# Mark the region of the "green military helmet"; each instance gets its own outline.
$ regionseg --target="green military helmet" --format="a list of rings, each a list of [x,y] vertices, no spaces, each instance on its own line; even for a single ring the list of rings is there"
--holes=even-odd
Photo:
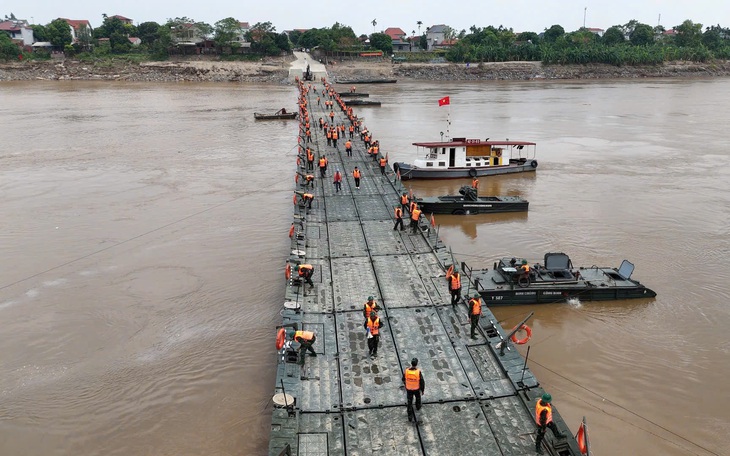
[[[473,297],[474,299],[478,299],[480,298],[480,294],[479,293],[475,293]]]
[[[546,403],[551,403],[552,397],[549,393],[544,393],[541,398],[542,401]]]
[[[295,330],[291,329],[288,329],[286,332],[287,337],[292,338],[293,338],[295,334]]]
[[[527,264],[527,260],[523,259],[522,262],[523,265]]]
[[[368,296],[368,301],[371,301],[375,299],[374,296],[370,295],[372,296]]]

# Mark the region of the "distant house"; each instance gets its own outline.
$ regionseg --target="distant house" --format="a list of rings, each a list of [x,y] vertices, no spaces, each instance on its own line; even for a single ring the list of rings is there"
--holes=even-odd
[[[438,43],[434,43],[433,45],[433,49],[449,49],[457,43],[459,41],[456,39],[445,39]]]
[[[246,39],[246,35],[251,29],[249,22],[239,22],[239,29],[234,38],[233,41],[239,43],[243,47],[250,47],[250,43],[248,43]]]
[[[133,20],[120,15],[115,15],[111,17],[114,18],[116,18],[120,20],[122,22],[126,24],[133,25]]]
[[[24,46],[31,46],[34,41],[33,31],[26,20],[9,20],[0,22],[0,31],[8,34],[13,41]]]
[[[89,21],[87,20],[72,20],[63,18],[62,20],[66,21],[69,25],[71,27],[72,43],[77,43],[83,38],[90,38],[93,30]]]
[[[383,33],[387,35],[391,38],[393,51],[405,51],[410,50],[411,46],[406,37],[406,33],[400,28],[395,28],[391,27],[386,29]]]
[[[179,46],[195,46],[204,42],[205,38],[200,32],[196,24],[190,23],[185,23],[174,27],[171,31],[172,38],[174,43]]]
[[[445,40],[445,33],[447,29],[447,26],[443,24],[437,24],[439,25],[434,25],[428,28],[426,32],[427,46],[427,50],[432,50]]]
[[[598,28],[586,28],[586,30],[600,37],[602,37],[605,31],[604,29]]]
[[[141,45],[142,42],[140,38],[136,37],[128,37],[128,39],[133,46],[137,46]]]

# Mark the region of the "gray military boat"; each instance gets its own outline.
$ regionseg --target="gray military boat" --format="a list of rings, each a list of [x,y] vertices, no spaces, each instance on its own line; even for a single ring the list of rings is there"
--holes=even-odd
[[[545,253],[543,264],[531,264],[529,273],[522,272],[523,258],[503,258],[496,262],[493,269],[471,269],[468,265],[461,263],[466,275],[472,280],[488,306],[554,303],[576,298],[582,301],[594,301],[617,300],[655,297],[656,293],[631,277],[635,266],[625,259],[618,268],[592,266],[588,267],[574,267],[568,255],[564,253]]]
[[[529,202],[518,196],[478,196],[477,190],[469,186],[462,186],[459,191],[459,195],[447,195],[435,197],[429,197],[417,198],[416,201],[424,213],[464,215],[486,213],[513,212],[523,212],[528,210]]]

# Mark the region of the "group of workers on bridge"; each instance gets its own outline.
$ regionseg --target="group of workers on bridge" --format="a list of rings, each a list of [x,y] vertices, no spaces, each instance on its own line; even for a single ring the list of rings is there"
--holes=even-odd
[[[387,166],[388,159],[379,154],[379,145],[354,115],[351,108],[346,107],[334,90],[326,83],[322,95],[332,98],[324,103],[331,108],[336,100],[351,122],[347,128],[344,124],[335,125],[333,109],[329,115],[330,121],[319,118],[319,126],[326,136],[328,145],[337,148],[337,140],[349,132],[349,138],[345,143],[345,149],[348,157],[352,156],[352,140],[356,132],[360,133],[361,138],[365,144],[368,152],[378,164],[383,175]],[[415,420],[415,411],[420,410],[422,405],[421,397],[425,390],[425,380],[419,367],[417,358],[412,358],[410,366],[403,370],[402,382],[405,386],[409,421]],[[362,308],[369,355],[373,358],[377,356],[383,322],[378,314],[381,310],[374,296],[370,295]],[[551,395],[545,393],[536,405],[535,418],[538,427],[535,452],[542,454],[541,444],[548,426],[558,439],[564,437],[559,431],[552,419]],[[403,215],[407,212],[411,218],[410,226],[414,234],[418,232],[420,216],[422,212],[415,200],[404,192],[394,210],[395,222],[393,230],[404,230]],[[300,330],[295,323],[286,326],[294,326],[286,332],[287,338],[299,343],[299,362],[303,365],[305,354],[317,356],[314,346],[316,339],[316,332]],[[467,304],[470,321],[470,337],[475,340],[483,307],[481,295],[477,292],[470,297]],[[462,299],[461,273],[458,268],[452,266],[445,275],[451,299],[451,304],[454,308]],[[300,106],[301,122],[305,122],[304,133],[305,143],[311,142],[306,96],[307,92],[314,89],[310,82],[308,90],[300,81],[301,97]],[[296,271],[301,283],[313,287],[314,265],[304,263],[297,266]],[[303,150],[307,171],[314,171],[315,158],[311,146]],[[311,209],[314,194],[306,192],[297,192],[301,198],[300,205]],[[325,177],[328,163],[327,157],[323,153],[318,160],[321,177]],[[360,188],[362,173],[358,167],[354,167],[352,174],[356,189]],[[302,184],[305,188],[314,187],[314,174],[299,174],[305,178]],[[337,168],[333,181],[337,193],[341,190],[342,174]],[[529,265],[524,261],[520,273],[529,274]],[[478,191],[479,181],[475,176],[472,181],[472,188]],[[321,104],[319,95],[316,103]]]

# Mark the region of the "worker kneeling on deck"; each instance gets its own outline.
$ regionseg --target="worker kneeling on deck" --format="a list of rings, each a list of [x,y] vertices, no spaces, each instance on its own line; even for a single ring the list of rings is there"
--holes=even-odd
[[[541,444],[545,435],[547,426],[551,429],[555,437],[560,439],[565,437],[565,435],[559,431],[552,419],[552,408],[551,403],[552,397],[546,392],[536,404],[535,416],[538,426],[536,442],[536,454],[544,454],[541,448]]]
[[[288,334],[292,337],[294,341],[298,342],[300,344],[299,353],[299,364],[304,364],[304,356],[308,350],[312,356],[316,357],[317,355],[313,348],[313,344],[314,344],[316,340],[316,336],[314,332],[309,331],[297,330],[289,330]]]
[[[421,410],[421,396],[424,392],[425,388],[425,383],[421,371],[417,368],[418,362],[418,358],[413,358],[411,361],[411,366],[405,370],[402,379],[405,384],[407,395],[407,400],[408,420],[412,421],[414,417],[413,404],[414,396],[416,400],[416,410]]]
[[[301,264],[297,266],[298,276],[308,284],[312,287],[314,286],[312,279],[313,273],[313,266],[309,264]]]

